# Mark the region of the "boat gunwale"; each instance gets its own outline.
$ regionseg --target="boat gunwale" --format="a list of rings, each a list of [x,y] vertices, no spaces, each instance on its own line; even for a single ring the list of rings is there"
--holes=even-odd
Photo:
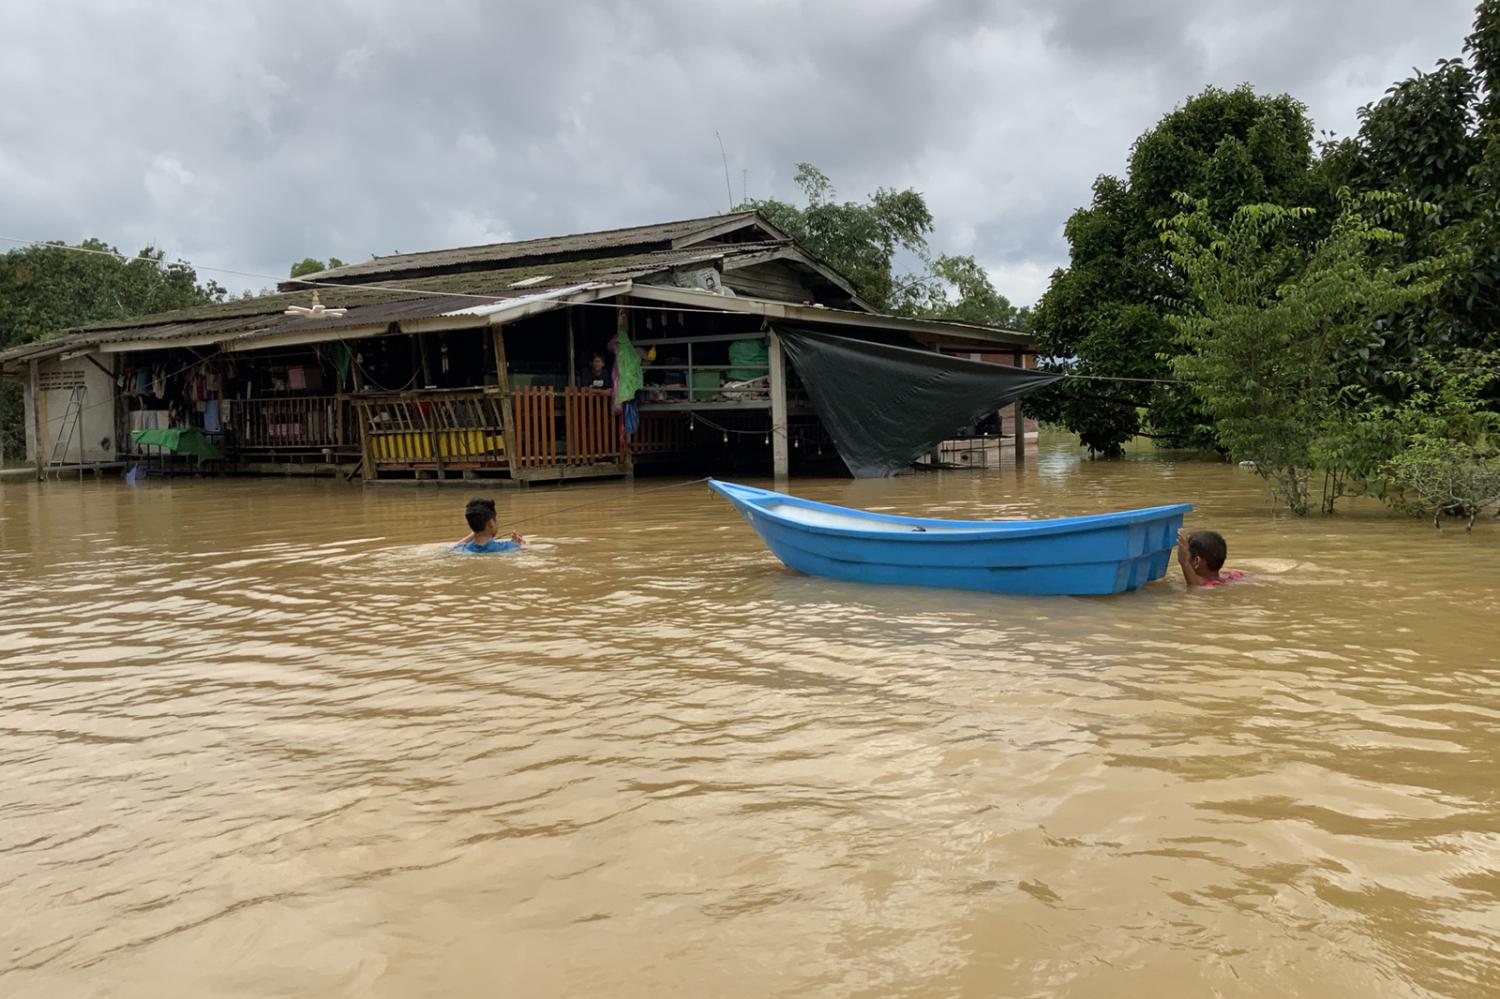
[[[785,527],[814,534],[877,541],[946,542],[1007,541],[1128,526],[1186,514],[1192,510],[1191,504],[1173,504],[1075,517],[1001,521],[961,521],[936,518],[916,518],[840,506],[755,487],[709,479],[709,487],[736,505],[747,507]],[[862,519],[918,527],[939,527],[941,531],[914,531],[907,533],[812,524],[775,512],[767,503],[793,506]]]

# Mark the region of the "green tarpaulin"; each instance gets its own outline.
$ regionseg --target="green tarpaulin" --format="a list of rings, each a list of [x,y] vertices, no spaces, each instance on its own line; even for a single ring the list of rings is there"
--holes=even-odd
[[[207,438],[202,431],[195,428],[171,428],[167,429],[149,429],[133,431],[131,437],[140,445],[162,447],[173,453],[194,456],[201,460],[221,460],[225,457]]]
[[[623,330],[617,334],[617,343],[615,349],[616,372],[615,379],[615,399],[617,407],[633,400],[643,387],[643,375],[639,354],[627,335]]]
[[[758,337],[733,341],[728,348],[729,363],[738,366],[727,371],[727,376],[730,380],[743,381],[762,377],[768,374],[769,357],[767,344],[764,339]]]

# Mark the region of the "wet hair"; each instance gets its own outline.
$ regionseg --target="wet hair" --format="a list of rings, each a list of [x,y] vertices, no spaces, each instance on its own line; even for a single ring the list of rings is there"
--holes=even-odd
[[[1224,538],[1215,531],[1196,531],[1188,537],[1189,556],[1202,558],[1209,571],[1216,572],[1221,568],[1227,557],[1227,545]]]
[[[483,531],[492,519],[497,517],[494,500],[485,498],[474,498],[469,501],[465,509],[465,519],[470,529],[477,533]]]

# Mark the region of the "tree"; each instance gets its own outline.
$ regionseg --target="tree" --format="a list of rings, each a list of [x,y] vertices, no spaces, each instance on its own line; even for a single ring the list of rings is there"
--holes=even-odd
[[[1174,110],[1134,143],[1125,179],[1103,176],[1095,182],[1092,203],[1072,214],[1064,229],[1070,248],[1070,266],[1056,271],[1034,317],[1039,352],[1076,374],[1140,380],[1109,383],[1066,379],[1034,395],[1029,409],[1074,431],[1094,454],[1119,455],[1125,442],[1143,431],[1170,445],[1204,447],[1212,444],[1211,422],[1195,397],[1181,387],[1151,381],[1171,377],[1170,358],[1181,349],[1167,313],[1186,292],[1185,280],[1160,241],[1157,223],[1178,213],[1178,192],[1202,201],[1205,214],[1223,224],[1245,203],[1328,207],[1332,199],[1312,171],[1312,127],[1303,105],[1287,95],[1263,96],[1246,85],[1230,91],[1209,87]],[[1316,229],[1317,216],[1289,218],[1286,236],[1307,237],[1300,229]]]
[[[878,309],[890,309],[897,297],[897,283],[891,272],[899,248],[920,254],[926,250],[926,237],[932,231],[933,220],[921,194],[909,188],[901,191],[879,188],[866,202],[838,201],[831,180],[811,163],[800,163],[794,180],[808,201],[803,208],[778,200],[747,200],[738,208],[757,211],[792,237],[798,244],[848,278],[860,295]]]
[[[72,249],[61,243],[34,245],[0,255],[0,350],[52,337],[78,326],[223,301],[227,292],[214,281],[199,285],[195,270],[184,261],[166,262],[163,251],[148,247],[132,258],[124,258],[115,248],[93,238]],[[0,418],[7,428],[23,427],[22,396],[19,382],[5,378],[0,396]],[[6,453],[14,458],[24,450],[22,434],[6,433]]]
[[[1031,309],[1013,306],[1008,298],[995,289],[987,273],[973,256],[943,255],[926,261],[928,269],[926,273],[898,278],[895,299],[890,310],[898,315],[955,321],[1025,331],[1030,328]]]
[[[1172,372],[1187,381],[1212,415],[1216,440],[1233,458],[1250,461],[1295,514],[1307,514],[1310,504],[1310,479],[1322,441],[1339,416],[1339,371],[1377,319],[1436,293],[1453,261],[1436,256],[1392,265],[1383,251],[1400,244],[1405,236],[1391,225],[1418,211],[1429,213],[1436,209],[1387,193],[1344,194],[1328,235],[1307,245],[1287,233],[1305,228],[1315,209],[1267,204],[1241,206],[1225,225],[1219,222],[1208,200],[1180,198],[1184,209],[1163,226],[1162,241],[1170,264],[1186,277],[1188,295],[1171,318],[1181,350],[1172,360]]]
[[[866,202],[838,201],[831,180],[812,164],[800,163],[795,180],[807,200],[803,207],[777,200],[746,200],[738,209],[757,211],[791,236],[798,244],[848,278],[860,296],[879,310],[913,317],[942,319],[1023,330],[1030,328],[1031,310],[1014,306],[996,288],[973,256],[929,255],[927,240],[934,224],[922,194],[914,190],[878,189]],[[897,253],[904,250],[922,263],[922,271],[897,275],[893,271]]]
[[[346,266],[338,257],[330,257],[326,264],[314,258],[308,257],[292,265],[289,274],[290,278],[296,278],[326,270]]]
[[[1465,57],[1440,60],[1431,72],[1419,72],[1389,88],[1382,99],[1360,109],[1361,126],[1358,135],[1331,148],[1326,159],[1335,182],[1366,190],[1391,190],[1439,209],[1408,227],[1408,239],[1394,251],[1410,260],[1434,253],[1462,252],[1467,265],[1451,270],[1438,297],[1391,318],[1365,365],[1364,383],[1389,395],[1391,386],[1373,383],[1374,374],[1411,367],[1423,353],[1434,350],[1494,349],[1500,346],[1500,0],[1484,0],[1477,9],[1474,30],[1465,43]]]
[[[1500,415],[1480,405],[1486,388],[1496,380],[1500,356],[1467,350],[1441,362],[1428,354],[1421,361],[1431,388],[1419,387],[1389,421],[1403,437],[1403,445],[1381,470],[1404,493],[1393,496],[1393,506],[1432,516],[1435,528],[1444,512],[1467,518],[1466,530],[1471,530],[1477,514],[1500,502]]]

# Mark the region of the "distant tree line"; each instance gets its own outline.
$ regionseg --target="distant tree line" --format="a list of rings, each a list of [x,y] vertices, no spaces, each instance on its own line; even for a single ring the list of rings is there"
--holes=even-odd
[[[101,240],[89,239],[71,248],[62,243],[37,244],[0,254],[0,351],[41,340],[78,327],[221,302],[230,296],[228,290],[213,280],[200,281],[194,268],[183,260],[168,261],[160,249],[148,246],[131,258]],[[15,378],[0,379],[0,420],[5,428],[3,459],[16,460],[24,455],[23,383]],[[296,277],[344,264],[334,256],[326,264],[310,257],[291,266],[290,276]],[[253,297],[255,293],[246,289],[241,297]]]

